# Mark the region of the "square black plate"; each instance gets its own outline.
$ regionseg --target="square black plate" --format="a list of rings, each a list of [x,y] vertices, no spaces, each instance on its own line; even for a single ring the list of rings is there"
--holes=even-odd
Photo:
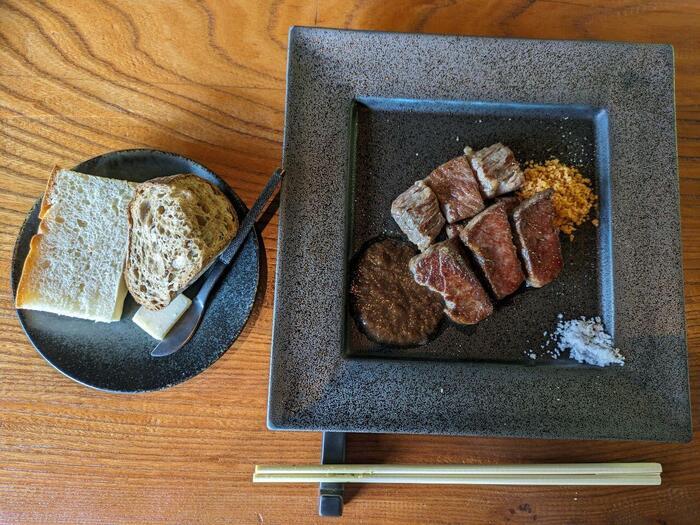
[[[691,437],[683,299],[676,156],[672,49],[668,46],[586,42],[514,40],[293,28],[290,32],[284,162],[287,174],[281,201],[268,424],[273,429],[399,432],[563,438],[609,438],[684,441]],[[497,140],[512,146],[520,160],[543,160],[552,155],[577,166],[594,180],[600,199],[599,228],[583,227],[574,242],[564,241],[565,269],[559,280],[542,290],[523,291],[501,305],[493,317],[466,331],[447,322],[436,339],[424,347],[398,350],[373,346],[356,329],[347,311],[346,294],[351,258],[366,240],[377,235],[398,233],[389,214],[390,201],[413,181],[425,176],[433,167],[459,154],[466,143],[480,148]],[[567,317],[600,315],[627,359],[626,366],[600,369],[565,362],[525,361],[522,354],[542,342],[542,333],[552,328],[559,312]]]
[[[583,174],[592,179],[601,197],[599,207],[604,218],[609,216],[608,125],[607,112],[601,109],[569,105],[544,105],[374,98],[360,98],[355,100],[353,121],[356,134],[351,155],[355,162],[351,175],[352,193],[350,256],[361,253],[364,244],[381,235],[404,237],[388,211],[394,198],[438,165],[461,154],[466,142],[477,149],[501,141],[513,149],[517,158],[543,161],[553,156],[568,164],[580,166]],[[386,347],[372,342],[359,331],[348,310],[345,351],[348,356],[385,357],[412,357],[434,359],[468,359],[474,361],[520,362],[533,363],[526,355],[541,348],[544,332],[550,331],[560,312],[566,318],[601,315],[609,331],[613,331],[614,294],[612,289],[609,221],[605,220],[599,230],[589,223],[576,233],[576,242],[562,241],[566,271],[550,285],[538,290],[525,288],[498,304],[496,313],[473,328],[444,321],[436,337],[429,344],[411,348]],[[558,366],[583,366],[567,360],[551,360]]]

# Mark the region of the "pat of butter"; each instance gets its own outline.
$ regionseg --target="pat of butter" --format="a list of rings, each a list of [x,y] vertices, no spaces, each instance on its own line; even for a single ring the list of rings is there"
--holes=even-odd
[[[132,321],[154,338],[160,340],[164,339],[166,335],[189,307],[192,301],[183,294],[180,294],[164,309],[157,311],[152,311],[147,309],[142,306],[133,317]]]

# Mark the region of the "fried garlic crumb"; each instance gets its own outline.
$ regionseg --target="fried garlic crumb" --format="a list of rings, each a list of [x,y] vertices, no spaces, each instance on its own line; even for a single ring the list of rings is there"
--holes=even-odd
[[[567,166],[555,158],[546,161],[542,164],[537,164],[531,161],[527,162],[524,172],[525,182],[518,193],[521,198],[528,198],[539,192],[550,188],[554,190],[552,201],[556,215],[554,224],[573,241],[573,231],[588,219],[592,208],[597,201],[597,197],[592,188],[591,180],[583,176],[575,167]],[[598,219],[593,219],[592,223],[598,227]]]

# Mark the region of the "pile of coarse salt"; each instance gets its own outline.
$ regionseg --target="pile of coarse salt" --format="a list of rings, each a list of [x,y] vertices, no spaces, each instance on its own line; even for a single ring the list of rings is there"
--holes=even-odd
[[[559,313],[557,326],[547,341],[542,347],[548,346],[551,342],[555,343],[554,347],[545,353],[556,360],[563,352],[568,350],[570,359],[580,362],[602,367],[615,364],[623,366],[625,360],[618,349],[614,347],[612,337],[606,333],[600,317],[588,319],[584,317],[571,320],[563,320],[563,315]],[[534,359],[538,356],[530,351],[529,356]]]

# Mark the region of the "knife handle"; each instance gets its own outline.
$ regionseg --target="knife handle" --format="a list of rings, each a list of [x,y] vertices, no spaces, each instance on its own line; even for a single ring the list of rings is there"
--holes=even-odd
[[[254,225],[267,208],[269,204],[275,197],[283,179],[285,171],[279,167],[273,174],[269,180],[258,198],[244,218],[239,229],[236,236],[233,240],[220,256],[219,259],[225,266],[229,265],[244,242]]]

